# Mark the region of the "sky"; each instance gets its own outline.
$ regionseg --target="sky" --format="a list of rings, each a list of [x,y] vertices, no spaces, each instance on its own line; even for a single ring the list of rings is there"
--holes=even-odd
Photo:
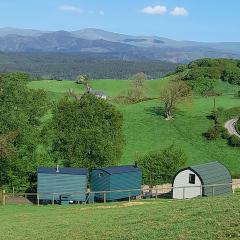
[[[0,0],[0,27],[8,27],[47,30],[77,30],[85,28],[97,28],[109,31],[133,35],[154,35],[179,40],[189,40],[209,42],[240,42],[240,16],[239,12],[240,8],[240,0]]]

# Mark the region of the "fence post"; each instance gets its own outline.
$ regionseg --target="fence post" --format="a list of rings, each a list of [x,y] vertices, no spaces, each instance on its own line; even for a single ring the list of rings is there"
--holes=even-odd
[[[52,205],[54,205],[54,195],[53,193],[52,200]]]
[[[131,200],[131,194],[129,190],[129,203]]]
[[[104,203],[106,203],[106,192],[104,192]]]
[[[185,187],[183,187],[183,199],[185,199]]]
[[[155,195],[156,193],[155,198],[157,200],[158,195],[158,191],[156,187],[156,192]]]
[[[93,205],[95,202],[95,193],[93,193]]]
[[[213,184],[212,189],[212,196],[214,196],[215,195],[214,186]]]
[[[5,206],[6,204],[6,195],[4,194],[6,194],[5,190],[2,190],[2,205]]]
[[[37,194],[37,205],[39,206],[40,205],[39,202],[39,194]]]

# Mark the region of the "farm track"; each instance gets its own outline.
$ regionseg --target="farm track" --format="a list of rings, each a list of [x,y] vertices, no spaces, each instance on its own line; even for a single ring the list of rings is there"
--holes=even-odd
[[[225,123],[225,127],[228,131],[230,135],[235,135],[240,138],[240,134],[238,133],[236,129],[236,125],[238,120],[238,118],[233,118],[235,119],[232,119],[228,121]]]

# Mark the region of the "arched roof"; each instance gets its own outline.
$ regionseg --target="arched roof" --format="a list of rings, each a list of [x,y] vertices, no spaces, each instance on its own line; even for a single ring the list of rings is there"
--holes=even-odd
[[[192,170],[197,173],[197,174],[201,179],[203,183],[203,185],[220,184],[227,183],[231,183],[232,181],[232,179],[230,173],[226,167],[220,163],[218,162],[213,162],[209,163],[203,164],[200,165],[192,166],[188,169]]]

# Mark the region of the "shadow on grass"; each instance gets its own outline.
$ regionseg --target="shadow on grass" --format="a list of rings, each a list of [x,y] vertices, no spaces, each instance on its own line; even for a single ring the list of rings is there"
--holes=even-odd
[[[207,119],[211,121],[215,120],[215,116],[212,114],[210,114],[206,116]]]
[[[159,106],[155,106],[153,107],[149,107],[144,109],[145,112],[153,116],[161,117],[165,119],[164,110],[164,108]],[[176,109],[175,111],[174,109],[173,119],[178,116],[184,117],[185,115],[184,111],[182,111],[178,109]]]
[[[145,112],[153,116],[165,117],[164,116],[164,109],[162,107],[158,106],[153,106],[155,107],[149,107],[144,109]]]

